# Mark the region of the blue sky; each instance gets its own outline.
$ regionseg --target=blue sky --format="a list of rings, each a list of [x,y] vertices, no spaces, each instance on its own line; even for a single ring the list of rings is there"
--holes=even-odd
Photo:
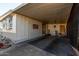
[[[22,3],[0,3],[0,16],[4,14],[6,12],[11,9],[13,9],[20,5]]]

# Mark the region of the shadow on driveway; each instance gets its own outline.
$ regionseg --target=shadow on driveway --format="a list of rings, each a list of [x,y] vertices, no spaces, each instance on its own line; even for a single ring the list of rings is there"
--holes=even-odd
[[[40,39],[42,40],[38,39],[40,40],[36,40],[28,43],[30,44],[44,50],[51,53],[56,55],[59,56],[76,56],[76,54],[71,45],[68,41],[67,38],[57,37],[49,37],[51,38]]]

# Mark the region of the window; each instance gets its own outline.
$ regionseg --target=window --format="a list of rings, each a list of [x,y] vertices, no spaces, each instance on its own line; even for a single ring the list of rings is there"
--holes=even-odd
[[[33,24],[33,29],[38,29],[38,25],[37,24]]]
[[[10,16],[6,17],[3,21],[3,29],[10,30],[8,29],[12,29],[12,16]]]
[[[9,16],[7,20],[8,21],[7,25],[8,24],[7,28],[8,27],[7,29],[12,29],[12,16]]]

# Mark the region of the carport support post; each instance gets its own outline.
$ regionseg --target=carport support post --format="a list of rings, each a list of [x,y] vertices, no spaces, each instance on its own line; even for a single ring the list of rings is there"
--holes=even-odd
[[[79,32],[79,4],[78,3],[74,3],[76,4],[73,4],[71,12],[69,18],[67,22],[67,36],[70,40],[70,42],[72,45],[78,49],[79,49],[78,45],[79,46],[78,40]]]

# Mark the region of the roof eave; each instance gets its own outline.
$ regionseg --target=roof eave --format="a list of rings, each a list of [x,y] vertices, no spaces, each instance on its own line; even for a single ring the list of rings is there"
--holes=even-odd
[[[19,6],[12,10],[7,11],[9,12],[4,13],[0,19],[0,22],[6,17],[17,10],[21,8],[25,5],[29,3],[24,3],[20,5]]]

